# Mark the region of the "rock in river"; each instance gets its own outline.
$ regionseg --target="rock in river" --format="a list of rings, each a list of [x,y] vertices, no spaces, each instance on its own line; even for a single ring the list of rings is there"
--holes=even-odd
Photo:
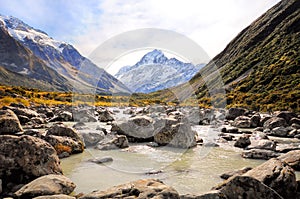
[[[167,199],[167,198],[172,199],[179,199],[179,195],[177,191],[171,187],[168,186],[159,180],[153,179],[142,179],[144,180],[139,180],[125,184],[113,187],[105,191],[95,191],[89,194],[87,194],[79,198],[80,199],[90,199],[113,198],[128,198],[144,199],[148,198]]]
[[[279,159],[287,163],[289,166],[298,171],[300,171],[300,150],[295,150],[291,151],[278,157],[278,159]]]
[[[50,175],[46,175],[38,178],[27,184],[20,189],[15,193],[16,196],[22,199],[29,198],[46,195],[63,194],[69,195],[75,188],[76,187],[74,183],[68,178],[62,175],[56,175],[52,174]]]

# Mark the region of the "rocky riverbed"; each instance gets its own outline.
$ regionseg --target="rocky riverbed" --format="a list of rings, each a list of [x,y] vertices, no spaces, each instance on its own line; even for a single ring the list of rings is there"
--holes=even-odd
[[[202,109],[191,107],[174,107],[156,106],[140,108],[129,107],[123,108],[112,108],[81,106],[36,106],[26,107],[21,104],[12,104],[0,110],[0,197],[29,198],[186,198],[300,198],[298,184],[295,171],[300,170],[300,116],[287,110],[270,114],[260,113],[239,108],[232,108],[228,110],[212,109]],[[93,186],[100,182],[105,186],[82,189],[77,185],[86,184],[88,188],[90,182],[72,182],[80,180],[71,173],[76,166],[76,158],[79,165],[85,165],[85,169],[92,170],[86,174],[91,176],[90,181],[98,180]],[[205,190],[189,192],[177,185],[197,187],[197,181],[207,184]],[[99,181],[96,174],[92,176],[95,166],[106,174]],[[223,168],[227,173],[222,174],[218,166],[222,162],[230,162],[228,167]],[[203,170],[205,175],[202,179],[197,180]],[[244,159],[244,164],[235,164],[234,159],[240,162]],[[204,183],[209,177],[217,180]],[[215,159],[209,160],[211,154],[216,155]],[[223,181],[217,175],[227,180]],[[112,182],[110,178],[117,179]]]

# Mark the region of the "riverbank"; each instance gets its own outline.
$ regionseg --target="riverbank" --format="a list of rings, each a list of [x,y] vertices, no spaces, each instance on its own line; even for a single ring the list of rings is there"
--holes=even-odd
[[[290,112],[279,112],[272,115],[268,115],[242,109],[221,110],[217,109],[201,109],[189,107],[169,107],[159,106],[140,108],[129,107],[125,108],[109,108],[84,106],[76,107],[61,105],[51,107],[47,106],[27,107],[20,104],[13,104],[2,108],[0,118],[2,126],[0,134],[1,141],[0,148],[1,168],[0,177],[2,184],[0,192],[3,196],[10,196],[24,198],[28,197],[28,193],[24,194],[24,185],[41,176],[52,174],[65,175],[76,183],[67,183],[70,188],[65,191],[59,189],[53,192],[47,192],[40,190],[32,195],[52,195],[56,193],[69,194],[75,190],[78,197],[96,189],[103,190],[112,186],[140,179],[158,178],[165,183],[174,187],[181,194],[201,194],[222,181],[219,177],[222,173],[244,167],[255,167],[270,158],[279,157],[281,163],[275,163],[283,168],[292,167],[299,170],[299,153],[300,145],[299,116]],[[292,169],[288,171],[293,173],[286,177],[290,180],[296,194],[297,190],[295,173]],[[289,151],[296,151],[290,157],[280,158]],[[59,165],[58,157],[62,159]],[[284,195],[291,193],[280,193]]]

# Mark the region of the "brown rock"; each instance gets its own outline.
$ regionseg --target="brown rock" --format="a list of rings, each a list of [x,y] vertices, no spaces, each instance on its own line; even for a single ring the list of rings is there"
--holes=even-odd
[[[62,194],[57,194],[59,195],[51,195],[39,196],[32,199],[77,199],[74,197]]]
[[[2,179],[4,185],[3,189],[7,189],[6,184],[12,183],[16,185],[21,184],[25,184],[38,177],[49,174],[61,174],[62,172],[60,165],[59,159],[55,150],[50,144],[43,140],[39,138],[34,137],[25,135],[20,137],[7,135],[2,135],[0,138],[0,179]]]
[[[178,192],[174,189],[164,184],[164,183],[159,180],[153,179],[144,179],[113,187],[105,191],[95,191],[89,194],[80,197],[80,199],[91,199],[114,198],[128,198],[144,199],[148,198],[165,199],[169,198],[172,199],[178,199],[180,198]]]
[[[50,174],[52,175],[46,175],[38,178],[27,184],[20,189],[16,192],[15,191],[15,195],[22,199],[23,198],[31,198],[39,196],[47,195],[64,194],[68,195],[69,194],[74,190],[76,186],[75,185],[70,179],[62,175],[56,175]]]
[[[279,159],[273,158],[259,166],[258,166],[244,174],[243,176],[249,176],[254,178],[260,181],[273,189],[284,198],[293,198],[296,193],[297,189],[297,185],[295,173],[294,173],[293,169],[284,162],[280,160]]]
[[[278,157],[278,159],[279,159],[287,163],[289,166],[298,171],[300,171],[300,150],[295,150],[291,151]]]

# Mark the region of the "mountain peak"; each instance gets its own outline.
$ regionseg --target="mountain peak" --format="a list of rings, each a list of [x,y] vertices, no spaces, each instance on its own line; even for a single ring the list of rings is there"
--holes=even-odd
[[[155,49],[152,51],[147,53],[143,56],[139,62],[132,66],[125,66],[120,69],[114,76],[122,82],[129,88],[134,92],[140,92],[147,93],[155,91],[166,88],[169,88],[185,82],[191,79],[199,70],[204,64],[195,66],[190,63],[185,63],[180,61],[175,58],[168,59],[161,50]]]

